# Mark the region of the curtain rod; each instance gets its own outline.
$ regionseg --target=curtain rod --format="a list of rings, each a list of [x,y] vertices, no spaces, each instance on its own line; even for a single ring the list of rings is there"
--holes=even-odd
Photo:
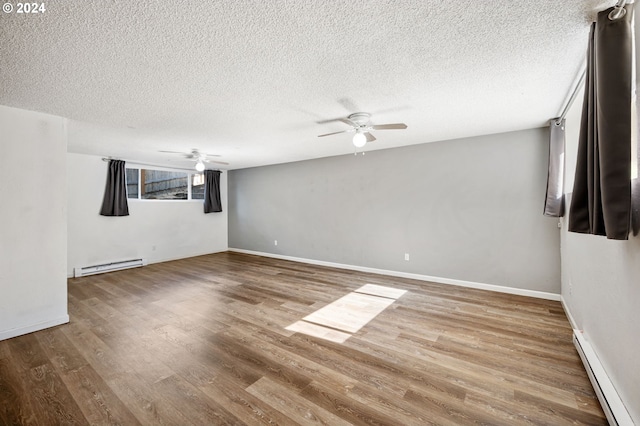
[[[562,112],[559,118],[555,119],[555,124],[560,125],[565,118],[583,84],[586,74],[587,68],[586,65],[583,71],[582,70],[581,76]],[[609,13],[608,18],[611,20],[615,20],[621,18],[626,14],[626,10],[624,8],[627,3],[627,0],[618,0],[613,10]],[[630,1],[629,4],[633,4],[633,1]]]
[[[574,101],[583,85],[584,80],[586,75],[586,65],[585,68],[582,72],[581,76],[578,82],[574,88],[572,94],[565,105],[559,118],[555,119],[555,124],[560,125],[565,118]]]
[[[156,167],[172,169],[177,170],[182,170],[199,173],[192,168],[186,168],[169,166],[142,162],[132,160],[120,159],[126,163],[130,163],[138,165]],[[101,161],[107,162],[111,160],[117,160],[117,158],[103,157]],[[221,170],[215,169],[216,170],[222,172]]]

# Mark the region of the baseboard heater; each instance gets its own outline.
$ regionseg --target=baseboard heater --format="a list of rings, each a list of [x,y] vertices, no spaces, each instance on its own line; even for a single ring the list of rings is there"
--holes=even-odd
[[[579,355],[584,365],[589,378],[600,403],[610,425],[623,426],[634,426],[634,423],[624,405],[592,347],[579,330],[574,330],[573,341]]]
[[[131,260],[126,260],[101,264],[83,267],[74,268],[74,277],[80,277],[97,274],[126,269],[144,266],[148,264],[146,259],[129,259]]]

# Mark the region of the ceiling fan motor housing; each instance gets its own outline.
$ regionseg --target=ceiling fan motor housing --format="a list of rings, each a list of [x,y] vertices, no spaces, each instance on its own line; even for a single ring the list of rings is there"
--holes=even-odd
[[[358,112],[349,115],[348,118],[350,121],[359,126],[364,126],[368,124],[370,120],[371,114],[364,112]]]

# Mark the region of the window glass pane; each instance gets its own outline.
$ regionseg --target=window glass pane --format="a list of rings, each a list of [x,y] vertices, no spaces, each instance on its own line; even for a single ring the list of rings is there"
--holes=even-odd
[[[192,199],[204,199],[205,186],[204,183],[204,174],[192,174]]]
[[[188,197],[188,177],[187,173],[155,170],[149,170],[143,169],[141,175],[141,199],[148,199],[171,200],[186,200]]]
[[[127,195],[128,198],[138,199],[138,169],[131,169],[127,168],[126,171]]]

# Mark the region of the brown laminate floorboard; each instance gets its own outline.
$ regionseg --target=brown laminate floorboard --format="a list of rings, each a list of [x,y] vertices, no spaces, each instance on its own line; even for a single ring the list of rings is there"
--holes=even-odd
[[[604,425],[608,424],[573,345],[571,328],[559,302],[312,265],[228,252],[151,265],[146,267],[68,280],[70,323],[0,342],[0,425],[100,424],[119,425],[506,425]],[[287,330],[288,326],[367,284],[396,288],[408,291],[342,343]]]

